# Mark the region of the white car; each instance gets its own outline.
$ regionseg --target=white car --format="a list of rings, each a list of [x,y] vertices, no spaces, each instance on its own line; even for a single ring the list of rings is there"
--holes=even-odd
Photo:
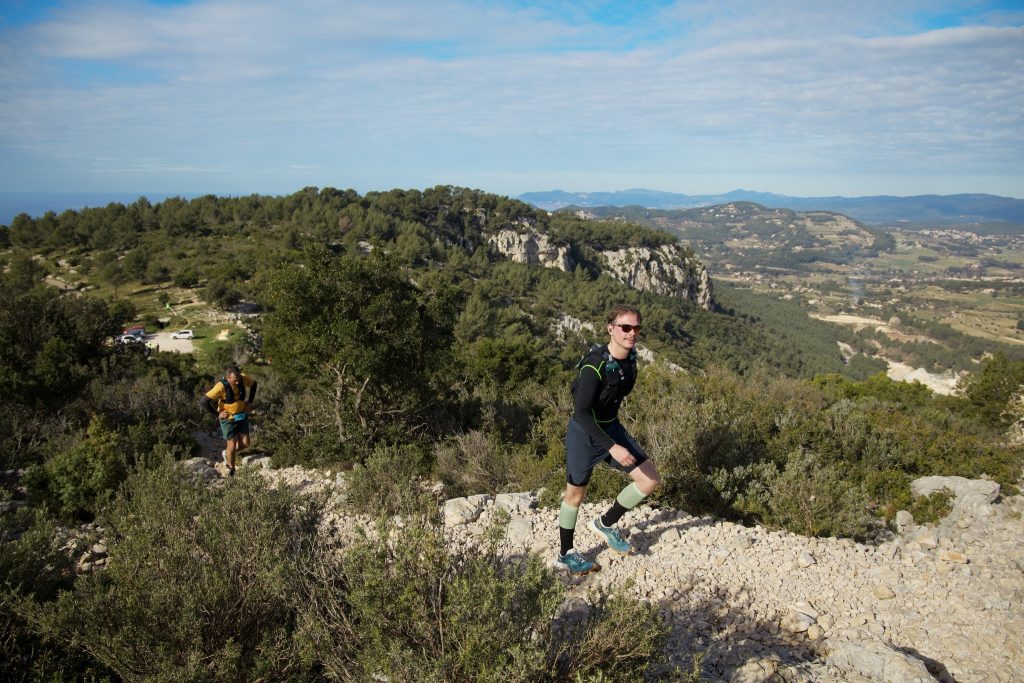
[[[189,329],[185,329],[171,333],[171,339],[194,339],[194,332]]]
[[[143,343],[144,341],[141,337],[131,334],[124,334],[117,337],[116,341],[122,344],[128,344]]]

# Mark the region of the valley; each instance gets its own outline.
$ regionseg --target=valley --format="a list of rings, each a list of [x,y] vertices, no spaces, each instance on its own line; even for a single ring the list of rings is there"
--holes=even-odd
[[[943,379],[972,369],[987,355],[1000,349],[1014,358],[1024,354],[1024,240],[1019,226],[975,224],[936,227],[923,224],[869,226],[842,215],[823,211],[798,212],[785,209],[769,209],[749,202],[674,211],[605,207],[575,211],[581,216],[635,222],[670,231],[691,246],[710,271],[717,285],[793,303],[813,317],[852,331],[859,340],[854,350],[886,361],[891,367],[906,364]],[[907,373],[896,369],[891,376]]]

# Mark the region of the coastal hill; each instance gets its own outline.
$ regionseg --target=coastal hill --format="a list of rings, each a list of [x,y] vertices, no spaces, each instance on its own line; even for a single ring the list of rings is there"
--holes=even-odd
[[[970,363],[955,395],[936,396],[925,385],[890,381],[877,351],[901,350],[891,333],[923,348],[904,321],[884,318],[890,332],[852,332],[808,315],[799,301],[744,289],[679,235],[624,219],[596,220],[462,188],[359,194],[350,190],[308,188],[291,196],[177,199],[16,218],[0,234],[0,384],[7,402],[0,419],[0,623],[4,623],[0,679],[50,681],[39,672],[105,680],[419,680],[598,681],[676,680],[703,654],[696,677],[730,680],[994,680],[1019,678],[1020,536],[1024,363],[990,342],[983,357],[935,327],[942,355],[960,354]],[[604,337],[607,307],[626,300],[643,310],[642,371],[619,416],[657,465],[663,485],[624,522],[640,552],[617,563],[581,532],[579,549],[604,565],[602,572],[577,583],[550,571],[554,517],[565,482],[565,428],[573,407],[569,389],[581,354]],[[236,362],[260,384],[249,416],[260,473],[295,484],[270,488],[244,468],[233,478],[220,463],[221,429],[197,401]],[[850,219],[808,213],[777,234],[779,243],[834,237],[870,251],[876,236]],[[125,342],[123,329],[190,330],[190,354]],[[589,483],[587,515],[624,487],[620,474],[601,466]],[[746,245],[774,248],[776,217],[726,228]],[[960,477],[929,493],[916,487],[927,476]],[[762,210],[736,202],[726,224]],[[917,262],[948,269],[950,258]]]
[[[831,211],[845,214],[860,221],[876,224],[893,224],[903,222],[963,223],[980,222],[1000,222],[1024,225],[1024,200],[986,194],[926,195],[903,197],[885,195],[858,197],[799,197],[738,189],[723,194],[705,195],[691,195],[642,189],[606,192],[537,191],[520,194],[517,198],[543,209],[554,210],[572,206],[584,208],[603,206],[637,206],[654,209],[673,209],[692,208],[743,201],[756,203],[769,208],[785,208],[798,211]]]

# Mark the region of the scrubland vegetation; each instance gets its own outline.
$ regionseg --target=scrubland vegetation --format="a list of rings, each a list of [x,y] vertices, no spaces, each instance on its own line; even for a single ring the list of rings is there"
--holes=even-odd
[[[644,228],[546,215],[518,202],[467,190],[439,189],[375,194],[308,189],[291,196],[137,203],[16,221],[2,236],[7,267],[0,281],[0,385],[8,407],[0,415],[0,455],[7,478],[0,550],[2,676],[8,680],[438,680],[636,680],[657,670],[665,629],[651,608],[618,595],[598,596],[599,609],[578,624],[555,619],[563,588],[539,557],[500,562],[490,547],[452,553],[444,547],[428,482],[441,482],[444,496],[543,489],[542,503],[554,506],[564,482],[564,436],[573,364],[599,334],[557,334],[552,323],[564,314],[595,323],[611,302],[632,301],[645,311],[643,343],[655,353],[621,415],[658,463],[665,483],[649,503],[814,535],[873,540],[900,508],[924,522],[942,513],[942,500],[912,500],[908,482],[927,473],[993,478],[1011,492],[1020,478],[1024,457],[1010,435],[1021,424],[1024,363],[997,353],[974,373],[959,396],[939,397],[920,384],[894,384],[869,363],[844,365],[830,328],[779,305],[756,310],[757,299],[738,296],[717,314],[685,302],[633,291],[601,273],[599,250],[622,244],[661,244],[671,237]],[[208,427],[196,401],[232,359],[260,380],[257,445],[275,464],[344,469],[351,491],[345,513],[380,518],[377,530],[345,545],[321,533],[325,501],[267,487],[246,475],[213,487],[192,482],[173,464],[195,448],[189,432]],[[261,304],[251,346],[227,348],[203,360],[108,342],[138,311],[124,300],[138,286],[185,287],[215,306],[243,299]],[[581,264],[573,274],[509,263],[488,252],[486,232],[517,225],[545,232],[571,247]],[[107,569],[77,576],[60,528],[98,522],[110,549]],[[96,292],[62,293],[40,279],[70,266]],[[599,468],[589,496],[613,497],[623,484],[618,474]],[[643,635],[627,644],[612,639],[624,629]]]

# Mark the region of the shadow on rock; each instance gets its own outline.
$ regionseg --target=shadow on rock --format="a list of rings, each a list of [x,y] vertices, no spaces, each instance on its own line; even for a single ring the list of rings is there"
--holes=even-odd
[[[701,677],[734,681],[766,681],[775,673],[787,680],[816,680],[815,672],[824,666],[814,641],[809,641],[801,634],[791,634],[781,630],[776,619],[765,620],[734,604],[739,602],[735,596],[718,595],[686,603],[686,598],[662,601],[659,610],[662,617],[672,627],[666,650],[667,672],[677,670],[688,671],[695,656],[702,656]]]
[[[657,511],[638,533],[631,533],[628,538],[634,549],[634,554],[647,555],[649,549],[667,536],[673,536],[677,539],[683,535],[688,530],[715,525],[718,520],[711,517],[687,517],[681,520],[679,513],[672,510],[665,509]]]

